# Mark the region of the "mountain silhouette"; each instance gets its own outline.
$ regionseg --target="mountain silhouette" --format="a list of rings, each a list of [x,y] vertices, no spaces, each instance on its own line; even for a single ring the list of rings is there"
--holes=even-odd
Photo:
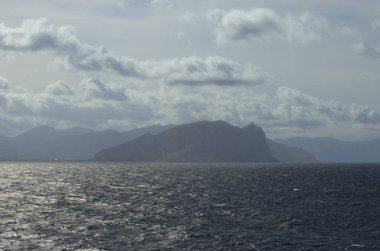
[[[271,152],[272,155],[278,160],[285,163],[314,163],[318,162],[317,158],[311,153],[299,147],[291,146],[290,146],[273,141],[274,140],[267,139],[267,143]]]
[[[132,162],[147,161],[180,162],[278,162],[271,154],[267,144],[265,135],[262,129],[252,124],[242,128],[231,125],[223,121],[207,122],[209,121],[202,121],[178,126],[160,133],[156,135],[148,134],[123,144],[101,151],[95,155],[95,160],[102,161],[128,161]]]
[[[298,147],[304,149],[309,152],[314,154],[318,160],[325,162],[338,162],[361,163],[376,163],[380,162],[380,138],[375,139],[371,140],[357,141],[344,141],[332,138],[323,137],[317,138],[297,137],[293,137],[295,138],[278,139],[276,141],[287,145],[292,146]]]
[[[120,155],[115,159],[113,157],[110,161],[155,161],[200,162],[272,162],[276,161],[285,162],[316,162],[313,155],[303,150],[266,139],[263,130],[251,123],[245,127],[241,128],[230,125],[226,122],[220,121],[212,122],[202,121],[179,126],[169,125],[155,125],[147,127],[139,128],[124,132],[119,132],[114,130],[96,131],[84,128],[58,129],[47,126],[37,127],[14,137],[0,137],[0,160],[31,160],[46,161],[57,160],[70,161],[79,160],[83,161],[93,159],[95,154],[111,147],[112,156]],[[127,145],[128,153],[119,145]]]
[[[0,138],[0,160],[86,160],[93,158],[94,154],[103,149],[120,144],[138,137],[147,133],[157,133],[172,127],[173,125],[162,126],[161,124],[147,127],[135,129],[125,132],[118,132],[113,130],[109,130],[96,132],[92,130],[78,127],[70,129],[56,129],[46,126],[37,127],[19,135],[11,138]]]

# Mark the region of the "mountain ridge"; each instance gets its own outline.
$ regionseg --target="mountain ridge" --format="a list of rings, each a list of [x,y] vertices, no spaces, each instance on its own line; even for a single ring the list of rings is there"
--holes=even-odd
[[[180,125],[155,135],[147,134],[133,140],[120,145],[103,150],[96,154],[94,160],[101,161],[119,161],[138,162],[142,161],[147,162],[223,162],[279,162],[272,156],[263,130],[252,123],[242,128],[231,125],[224,121],[200,121],[191,123]]]
[[[40,126],[29,130],[14,137],[0,137],[0,161],[54,161],[58,160],[65,161],[87,161],[92,159],[97,152],[126,143],[143,136],[145,141],[155,142],[154,135],[162,132],[165,136],[166,131],[175,127],[179,130],[174,138],[172,144],[181,146],[186,145],[187,146],[175,151],[171,148],[171,153],[162,158],[161,161],[169,161],[174,159],[178,159],[182,156],[187,155],[187,161],[192,162],[190,155],[196,151],[199,156],[202,152],[199,147],[207,152],[211,151],[213,146],[218,145],[217,141],[226,127],[233,135],[238,132],[247,134],[236,142],[234,147],[230,147],[229,151],[226,151],[220,155],[227,155],[236,148],[240,147],[240,140],[244,140],[251,134],[262,135],[259,141],[263,144],[265,149],[269,150],[271,157],[279,161],[288,163],[297,162],[316,162],[315,157],[301,149],[284,145],[280,143],[275,143],[265,137],[264,131],[253,123],[241,128],[230,124],[224,121],[200,121],[177,126],[173,125],[156,125],[120,132],[113,130],[94,131],[90,129],[76,127],[68,129],[58,129],[48,126]],[[195,124],[199,124],[202,129],[193,131],[192,134],[184,134],[180,132],[181,128],[185,128],[190,127]],[[198,159],[198,161],[218,161],[208,156],[207,158],[205,153],[202,159]],[[228,145],[233,138],[224,135],[225,139],[222,145]],[[141,147],[141,151],[147,152],[147,148]],[[158,149],[152,149],[151,153],[155,152],[156,156]],[[241,147],[241,152],[245,152],[244,147]],[[211,124],[215,128],[210,128]]]
[[[372,140],[350,141],[345,141],[327,137],[316,137],[312,138],[304,137],[294,137],[290,138],[278,139],[274,141],[291,146],[299,147],[315,155],[318,160],[324,162],[331,162],[342,163],[346,162],[353,163],[371,163],[380,162],[380,138],[370,139]]]
[[[40,126],[27,131],[14,137],[0,139],[0,160],[87,160],[93,157],[95,153],[103,149],[119,144],[137,137],[149,132],[156,133],[171,127],[173,125],[155,125],[143,128],[139,128],[124,132],[120,132],[113,130],[95,131],[83,128],[57,129],[47,126]]]

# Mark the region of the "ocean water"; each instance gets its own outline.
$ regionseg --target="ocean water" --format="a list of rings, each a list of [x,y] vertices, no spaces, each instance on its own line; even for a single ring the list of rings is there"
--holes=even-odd
[[[380,165],[268,165],[246,164],[160,164],[86,163],[0,163],[0,250],[212,250],[380,250]]]

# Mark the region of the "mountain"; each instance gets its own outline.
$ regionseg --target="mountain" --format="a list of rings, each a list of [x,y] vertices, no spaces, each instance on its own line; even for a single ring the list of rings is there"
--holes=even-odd
[[[13,140],[17,146],[35,144],[39,144],[44,143],[57,138],[61,136],[76,135],[80,135],[93,132],[92,130],[84,128],[77,127],[69,129],[57,129],[47,126],[41,126],[32,129],[26,132],[14,137]]]
[[[325,162],[337,162],[360,163],[367,163],[380,162],[380,138],[372,140],[364,141],[344,141],[332,138],[311,138],[295,137],[297,138],[277,139],[276,141],[287,145],[292,146],[298,147],[304,149],[309,152],[314,154],[318,160]]]
[[[0,159],[5,160],[53,160],[57,159],[62,160],[86,160],[92,158],[98,151],[120,144],[138,137],[147,133],[154,134],[173,127],[173,125],[156,125],[124,132],[119,132],[111,130],[96,132],[89,129],[79,128],[75,128],[64,130],[56,129],[45,126],[34,128],[24,133],[12,138],[0,139]]]
[[[94,131],[85,128],[57,129],[46,126],[37,127],[30,130],[15,137],[0,137],[0,160],[87,160],[93,158],[96,153],[104,149],[110,148],[133,140],[144,135],[144,140],[148,140],[154,135],[145,135],[146,134],[156,134],[171,129],[174,125],[155,125],[147,127],[140,128],[124,132],[119,132],[112,130],[98,131]],[[314,162],[315,158],[307,152],[295,147],[290,147],[267,139],[266,142],[273,157],[282,162]],[[219,143],[213,137],[219,137],[216,132],[212,132],[212,128],[207,128],[211,123],[206,121],[192,124],[200,127],[191,129],[190,125],[184,125],[178,128],[189,130],[186,134],[200,142],[204,141],[200,147],[211,148]],[[261,129],[252,124],[244,128],[233,127],[222,121],[218,121],[213,124],[221,133],[224,129],[227,137],[236,134],[237,129],[250,132],[254,134],[261,135],[261,142],[264,135]],[[190,151],[188,148],[186,153],[177,152],[165,157],[170,161],[180,161],[180,154],[185,154],[188,162],[192,162],[190,157],[191,151],[195,151],[196,147],[194,145]],[[170,137],[179,139],[183,136],[176,128],[175,135]],[[201,157],[207,161],[218,160],[210,155]],[[142,148],[140,156],[149,154],[148,148]],[[228,149],[229,145],[229,140],[224,140],[222,148]],[[233,133],[229,132],[233,128]],[[139,158],[137,154],[134,158]],[[204,143],[209,140],[208,144]],[[200,157],[197,161],[201,161]],[[177,146],[172,142],[175,147]]]
[[[267,143],[269,147],[271,153],[273,157],[282,162],[287,163],[314,163],[318,162],[318,161],[314,155],[309,152],[308,152],[301,148],[282,144],[269,139],[267,139]]]
[[[191,123],[178,126],[155,135],[147,134],[128,142],[102,151],[96,154],[94,159],[98,161],[120,161],[137,162],[141,161],[184,162],[278,162],[272,156],[266,142],[266,138],[262,129],[252,124],[242,128],[233,126],[223,121],[210,122],[206,121]]]
[[[38,159],[48,159],[71,160],[87,160],[92,158],[98,152],[102,150],[131,140],[148,133],[154,134],[163,131],[172,127],[172,125],[162,126],[161,124],[124,132],[118,132],[113,130],[109,130],[74,136],[70,135],[60,137],[41,145],[29,155],[29,158]]]
[[[12,160],[16,158],[17,154],[17,149],[12,139],[13,138],[4,137],[0,137],[0,160]]]
[[[11,160],[32,159],[28,153],[32,152],[37,150],[39,145],[43,144],[60,137],[63,135],[79,135],[93,132],[92,130],[84,128],[77,127],[69,129],[57,129],[47,126],[41,126],[32,129],[26,132],[21,134],[14,137],[10,137],[6,138],[4,137],[0,138],[0,160]]]

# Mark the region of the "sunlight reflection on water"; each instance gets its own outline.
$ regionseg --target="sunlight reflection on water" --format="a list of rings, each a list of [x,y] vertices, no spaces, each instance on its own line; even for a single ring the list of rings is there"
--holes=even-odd
[[[31,249],[55,249],[144,250],[159,249],[266,250],[343,249],[347,250],[366,249],[375,249],[380,246],[380,166],[372,165],[351,166],[347,165],[324,166],[320,165],[293,166],[279,165],[216,164],[135,164],[73,163],[0,163],[0,249],[10,250]]]

